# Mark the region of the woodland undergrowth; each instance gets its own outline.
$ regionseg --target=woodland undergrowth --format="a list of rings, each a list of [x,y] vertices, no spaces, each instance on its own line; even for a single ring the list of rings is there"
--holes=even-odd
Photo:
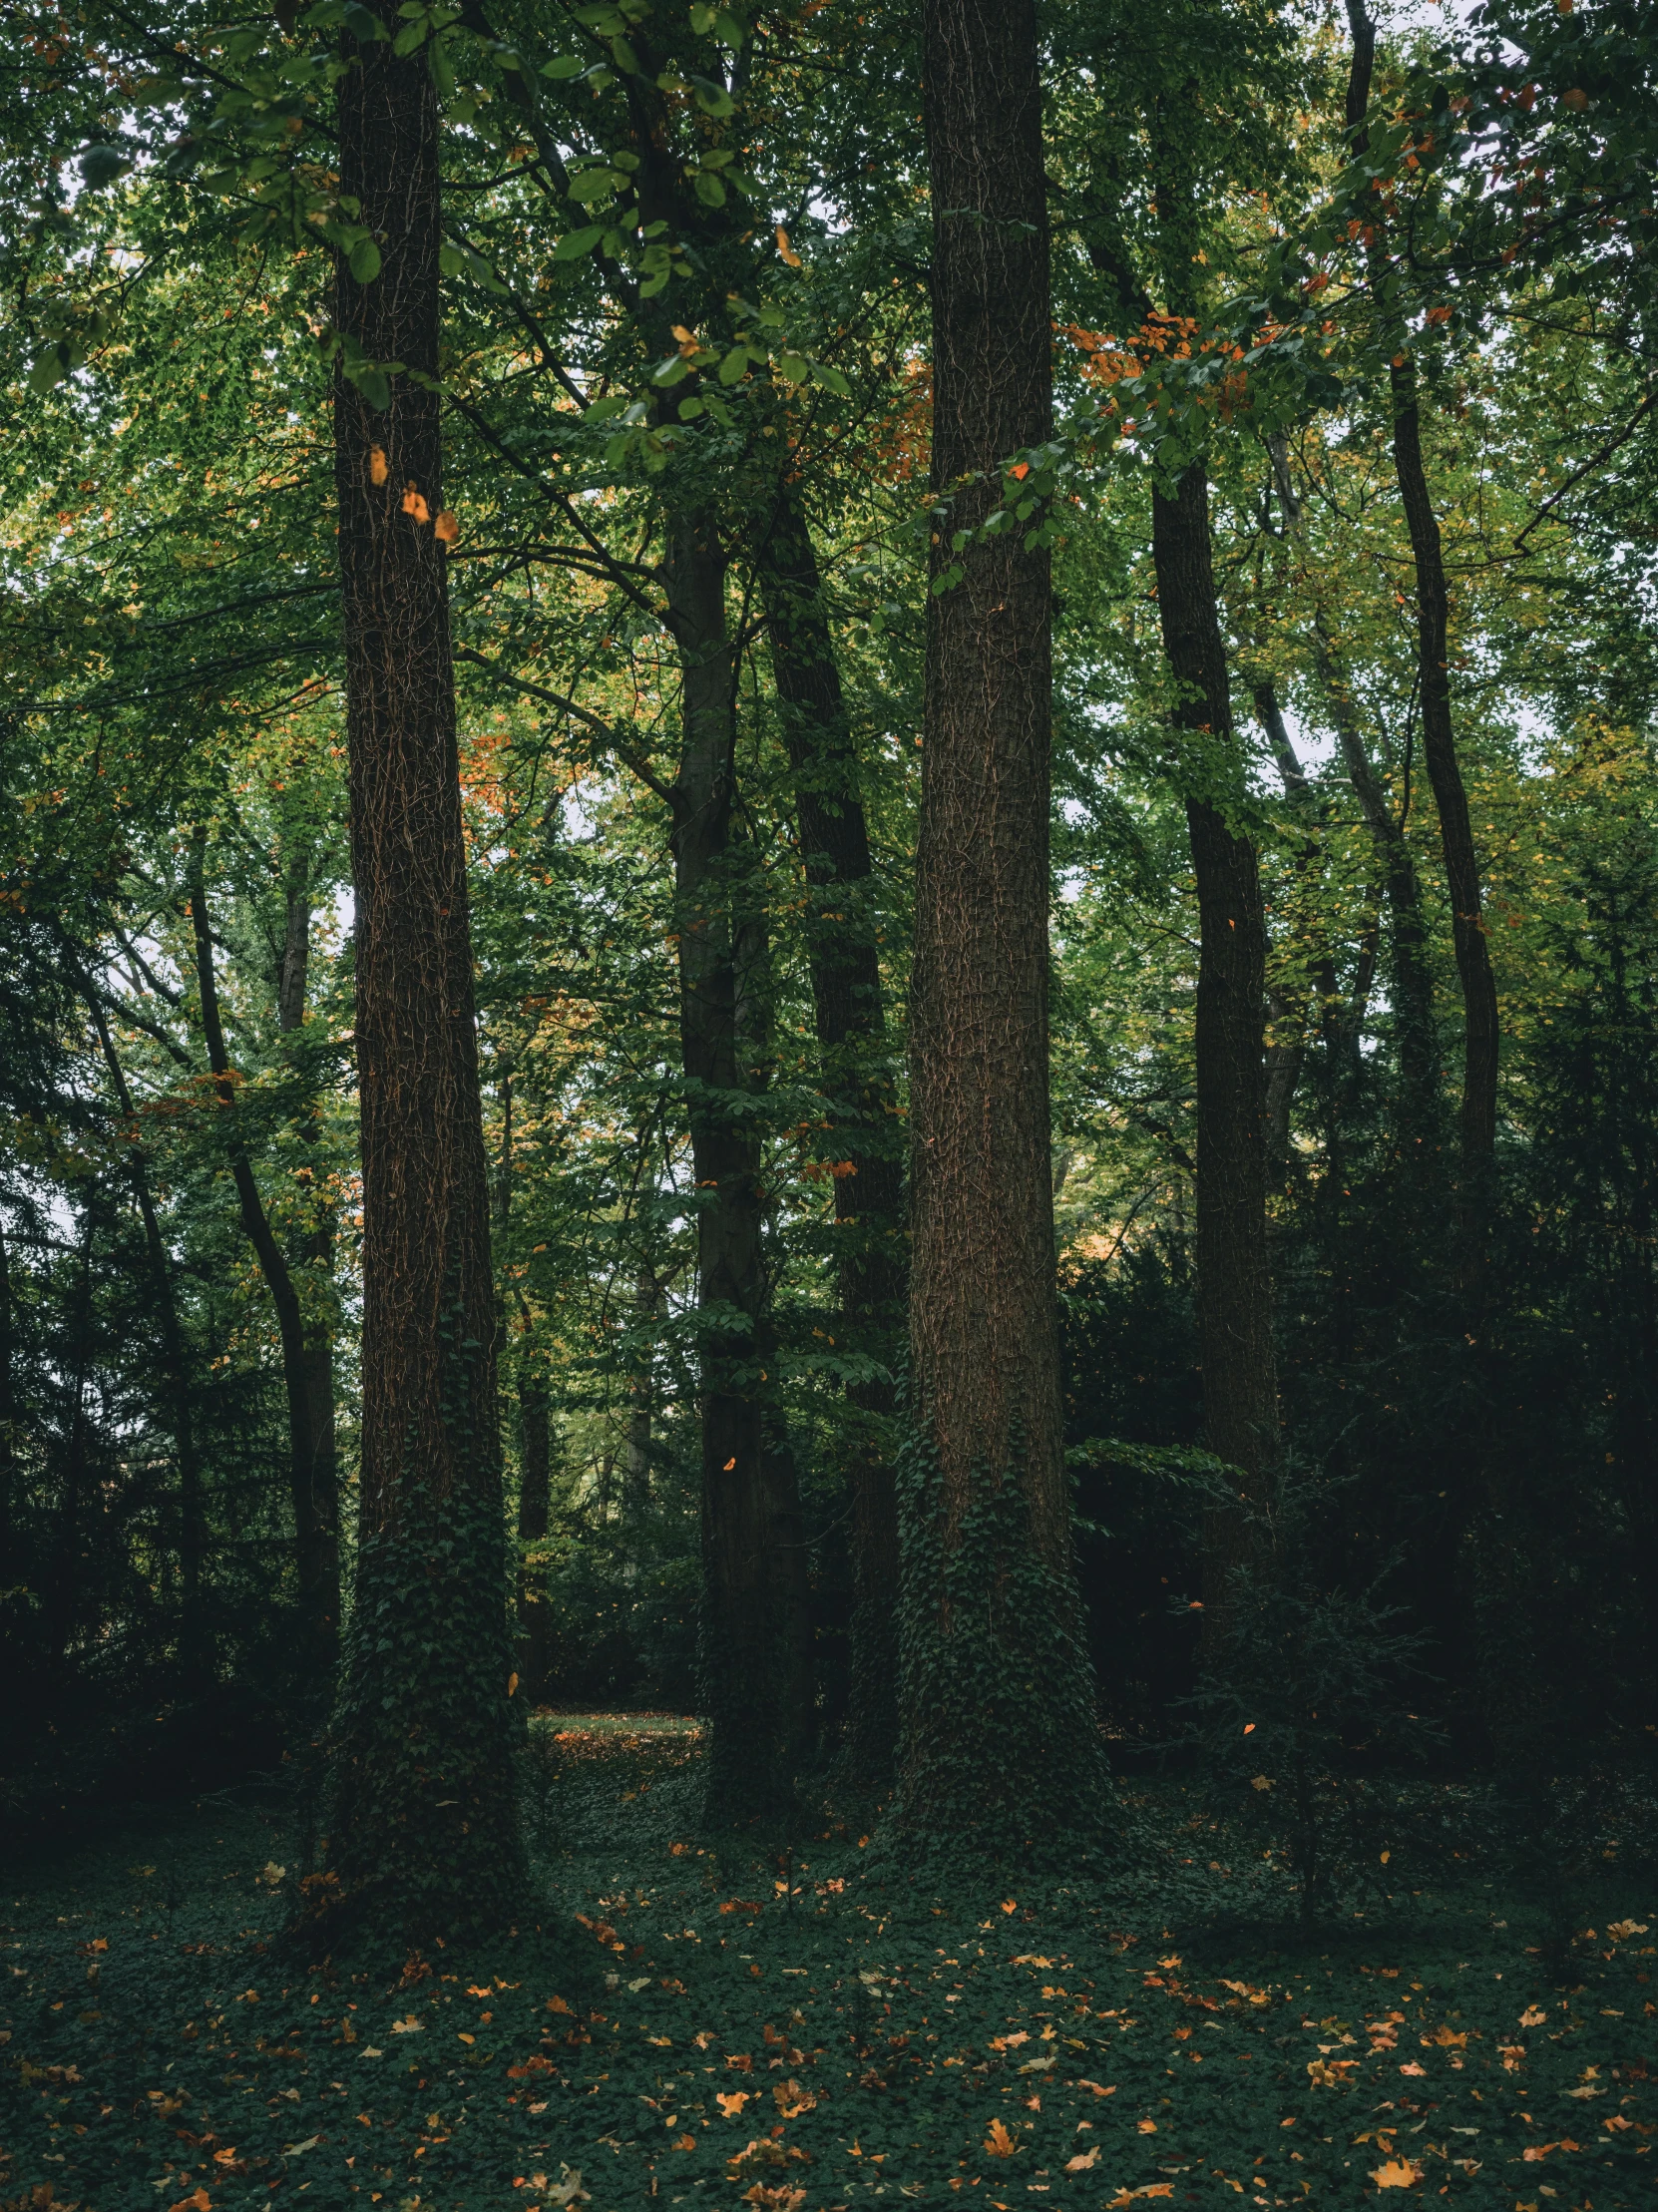
[[[295,1800],[274,1780],[124,1819],[73,1853],[15,1866],[4,1885],[0,2205],[7,2212],[233,2212],[283,2199],[410,2212],[678,2205],[728,2212],[837,2212],[881,2195],[1007,2211],[1044,2193],[1069,2205],[1361,2203],[1393,2188],[1476,2206],[1613,2208],[1650,2202],[1658,2039],[1650,1974],[1658,1928],[1652,1853],[1564,1800],[1546,1853],[1534,1804],[1523,1843],[1493,1791],[1423,1782],[1397,1797],[1387,1878],[1362,1907],[1303,1926],[1286,1869],[1254,1830],[1218,1824],[1180,1776],[1116,1783],[1132,1855],[1083,1880],[1021,1874],[1015,1861],[918,1881],[873,1814],[805,1800],[795,1836],[769,1851],[707,1843],[695,1830],[700,1743],[691,1725],[655,1716],[542,1716],[533,1724],[525,1800],[540,1920],[461,1950],[315,1963],[287,1936],[301,1899]]]

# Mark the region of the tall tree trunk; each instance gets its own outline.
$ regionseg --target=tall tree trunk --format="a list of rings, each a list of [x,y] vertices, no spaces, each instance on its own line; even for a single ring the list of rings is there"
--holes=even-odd
[[[313,1347],[308,1343],[298,1291],[267,1214],[246,1148],[232,1135],[229,1162],[243,1230],[253,1248],[276,1314],[288,1416],[290,1497],[294,1521],[296,1574],[302,1634],[309,1668],[324,1682],[332,1673],[338,1617],[338,1555],[331,1498],[318,1497],[319,1467],[328,1493],[333,1489],[333,1409],[330,1389],[321,1437],[315,1427]],[[190,889],[198,988],[205,1040],[220,1111],[233,1118],[238,1110],[217,996],[205,874],[205,848],[200,839],[194,848]]]
[[[807,885],[807,947],[824,1093],[834,1105],[824,1145],[853,1172],[834,1176],[840,1316],[849,1346],[894,1366],[906,1283],[903,1171],[897,1149],[896,1091],[887,1046],[869,843],[852,732],[824,608],[816,549],[792,488],[782,489],[762,557],[761,575],[780,717],[793,777],[801,857]],[[890,1783],[897,1728],[898,1510],[894,1469],[880,1435],[896,1401],[892,1383],[875,1381],[850,1385],[848,1397],[870,1420],[855,1440],[851,1493],[852,1614],[850,1688],[841,1770],[853,1787],[876,1792]]]
[[[1402,325],[1383,334],[1388,353],[1395,470],[1416,567],[1419,694],[1425,757],[1438,811],[1451,909],[1453,945],[1464,1010],[1463,1084],[1460,1107],[1459,1276],[1461,1290],[1477,1303],[1493,1174],[1500,1042],[1498,1003],[1482,918],[1478,862],[1455,740],[1449,670],[1449,598],[1440,532],[1422,454],[1419,380],[1410,337]],[[1345,0],[1354,44],[1346,100],[1346,118],[1356,156],[1365,154],[1376,33],[1362,0]],[[1379,321],[1393,314],[1385,294],[1386,256],[1380,237],[1369,255]]]
[[[211,1672],[212,1649],[206,1609],[205,1573],[207,1543],[205,1491],[195,1429],[189,1368],[172,1271],[139,1143],[134,1102],[110,1033],[105,1008],[88,973],[77,957],[73,963],[76,983],[90,1011],[129,1144],[128,1170],[141,1219],[161,1330],[180,1487],[179,1555],[182,1602],[181,1661],[187,1676],[201,1680]]]
[[[900,1806],[910,1831],[954,1842],[1048,1838],[1097,1818],[1100,1760],[1091,1675],[1079,1631],[1059,1407],[1048,1070],[1050,589],[1048,557],[1011,531],[954,554],[953,532],[973,530],[1002,497],[1002,463],[1049,434],[1051,411],[1048,249],[1036,18],[1031,0],[924,0],[923,33],[933,221],[934,505],[911,1012],[912,1163],[911,1355],[915,1443],[902,1488]]]
[[[350,65],[339,94],[339,178],[380,246],[381,273],[365,284],[337,266],[336,325],[373,362],[394,364],[383,408],[341,374],[334,399],[356,928],[355,988],[364,1207],[360,1497],[356,1586],[335,1730],[331,1856],[346,1900],[424,1937],[509,1915],[520,1893],[524,1861],[513,1786],[507,1565],[495,1390],[495,1324],[444,544],[433,527],[442,510],[439,369],[440,118],[426,57],[346,38]]]
[[[1280,1454],[1272,1285],[1267,1239],[1263,1077],[1266,929],[1256,852],[1204,790],[1243,789],[1212,568],[1206,468],[1200,459],[1188,465],[1172,498],[1153,491],[1153,546],[1163,647],[1179,692],[1173,712],[1175,726],[1194,735],[1192,781],[1201,788],[1185,805],[1201,921],[1195,1045],[1197,1108],[1197,1279],[1205,1438],[1210,1452],[1243,1472],[1245,1497],[1261,1497]],[[1247,1517],[1216,1510],[1205,1533],[1204,1586],[1211,1630],[1220,1618],[1230,1574],[1245,1555]]]
[[[791,1796],[790,1761],[800,1739],[799,1656],[808,1628],[806,1574],[792,1467],[768,1403],[775,1395],[765,1310],[759,1144],[752,1115],[752,1098],[763,1069],[756,1029],[765,937],[732,828],[735,734],[734,659],[725,613],[725,556],[712,515],[670,515],[664,573],[682,682],[682,738],[671,801],[682,1050],[697,1200],[698,1303],[701,1310],[702,1607],[699,1631],[700,1694],[710,1729],[705,1806],[709,1822],[722,1826],[783,1813]]]
[[[81,1612],[80,1595],[83,1576],[83,1523],[87,1482],[87,1439],[86,1392],[91,1342],[92,1314],[91,1262],[96,1232],[96,1191],[88,1195],[85,1231],[80,1257],[70,1369],[71,1385],[70,1422],[64,1466],[64,1484],[46,1597],[46,1645],[52,1654],[60,1677],[68,1665]],[[183,1659],[191,1607],[188,1593],[182,1587],[181,1655]]]
[[[630,1531],[636,1529],[649,1511],[651,1495],[651,1466],[654,1394],[649,1350],[636,1362],[628,1386],[627,1421],[624,1456],[623,1513]],[[659,1288],[650,1266],[641,1259],[635,1272],[633,1303],[634,1325],[640,1334],[653,1334],[659,1315]]]

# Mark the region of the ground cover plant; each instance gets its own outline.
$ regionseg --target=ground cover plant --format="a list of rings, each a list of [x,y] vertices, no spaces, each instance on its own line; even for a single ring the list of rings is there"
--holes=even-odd
[[[536,1862],[540,1919],[494,1939],[344,1965],[307,1960],[284,1936],[294,1896],[287,1806],[268,1785],[176,1807],[9,1878],[5,1901],[6,2165],[0,2202],[25,2207],[239,2207],[276,2200],[441,2208],[674,2204],[795,2212],[891,2197],[1007,2208],[1041,2194],[1072,2205],[1367,2203],[1394,2187],[1472,2206],[1644,2204],[1658,2111],[1652,1868],[1625,1869],[1617,1849],[1575,1878],[1568,1912],[1522,1879],[1500,1834],[1465,1864],[1445,1839],[1467,1830],[1465,1807],[1429,1842],[1432,1788],[1367,1910],[1299,1927],[1284,1870],[1202,1811],[1177,1779],[1123,1787],[1144,1855],[1133,1868],[930,1879],[834,1812],[765,1858],[696,1841],[695,1733],[625,1716],[538,1720],[549,1836]]]

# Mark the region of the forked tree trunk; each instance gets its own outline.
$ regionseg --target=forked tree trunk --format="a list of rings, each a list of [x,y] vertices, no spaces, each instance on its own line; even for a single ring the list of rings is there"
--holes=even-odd
[[[347,1899],[426,1936],[511,1913],[524,1869],[513,1786],[506,1554],[495,1386],[495,1325],[444,548],[432,526],[442,510],[440,396],[428,381],[439,374],[439,181],[437,100],[423,53],[399,60],[386,42],[347,43],[350,66],[339,95],[341,193],[356,197],[383,255],[380,275],[363,285],[338,266],[336,323],[371,361],[402,364],[382,409],[342,375],[335,387],[336,476],[347,682],[352,854],[356,900],[356,1018],[364,1212],[360,1503],[356,1590],[335,1728],[331,1860]]]
[[[896,1090],[889,1061],[872,885],[872,864],[853,737],[825,612],[815,546],[791,488],[783,489],[762,556],[761,575],[780,717],[792,772],[802,863],[807,885],[807,948],[824,1094],[842,1106],[821,1139],[837,1165],[853,1171],[834,1176],[839,1311],[847,1345],[895,1367],[906,1280],[903,1172],[897,1150]],[[855,1788],[877,1792],[890,1783],[897,1727],[898,1519],[895,1472],[873,1423],[854,1439],[850,1539],[853,1590],[849,1697],[842,1761],[843,1776]],[[878,1422],[893,1412],[896,1393],[891,1383],[863,1382],[848,1389],[853,1406]]]
[[[1090,1670],[1080,1641],[1059,1407],[1048,1076],[1050,590],[1048,557],[1013,531],[954,553],[953,532],[973,529],[1002,498],[1004,462],[1050,433],[1048,249],[1036,19],[1030,0],[928,0],[923,12],[926,114],[933,212],[934,511],[911,1010],[913,1238],[910,1306],[915,1447],[901,1487],[903,1556],[900,1806],[909,1830],[952,1843],[1047,1837],[1096,1817],[1099,1749]]]
[[[725,555],[711,514],[670,516],[664,575],[683,687],[681,753],[671,796],[682,1063],[687,1084],[697,1215],[698,1300],[704,1319],[700,1338],[703,1591],[699,1636],[700,1697],[710,1727],[704,1810],[720,1826],[779,1816],[791,1801],[791,1764],[806,1728],[801,1667],[810,1650],[807,1575],[794,1473],[781,1428],[767,1320],[759,1140],[751,1107],[764,1074],[764,931],[742,851],[733,837],[735,724],[733,652],[725,612]]]
[[[1200,459],[1188,465],[1172,498],[1153,492],[1153,545],[1164,650],[1178,688],[1173,722],[1198,740],[1188,772],[1196,790],[1185,805],[1201,921],[1195,1043],[1197,1108],[1196,1255],[1205,1441],[1210,1452],[1241,1471],[1245,1498],[1261,1498],[1280,1453],[1272,1284],[1267,1238],[1263,1061],[1266,931],[1256,849],[1228,823],[1221,799],[1243,789],[1212,568],[1206,468]],[[1205,1532],[1204,1584],[1209,1629],[1219,1622],[1230,1575],[1246,1554],[1247,1515],[1215,1510]]]

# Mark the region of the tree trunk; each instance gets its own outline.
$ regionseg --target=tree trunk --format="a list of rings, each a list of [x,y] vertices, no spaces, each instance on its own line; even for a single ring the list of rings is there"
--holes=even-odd
[[[943,1841],[1046,1840],[1097,1818],[1100,1760],[1091,1675],[1079,1633],[1059,1406],[1048,1075],[1050,590],[1048,557],[1012,532],[953,553],[953,532],[973,529],[1001,499],[1004,461],[1049,434],[1051,411],[1048,251],[1036,17],[1030,0],[926,0],[923,15],[927,131],[933,211],[934,508],[911,1009],[913,1241],[910,1298],[914,1443],[902,1488],[900,1806],[906,1828]]]
[[[682,742],[671,802],[683,1053],[697,1205],[698,1302],[700,1307],[703,1602],[698,1636],[701,1697],[710,1732],[704,1809],[711,1824],[726,1826],[782,1814],[791,1799],[790,1759],[801,1735],[798,1658],[808,1625],[805,1560],[791,1467],[766,1401],[774,1394],[766,1332],[759,1143],[751,1110],[763,1047],[756,1035],[765,936],[732,832],[735,733],[734,661],[725,615],[725,556],[711,515],[670,515],[664,573],[682,682]]]
[[[1453,945],[1464,1009],[1464,1070],[1460,1111],[1461,1165],[1458,1274],[1463,1291],[1478,1296],[1493,1172],[1500,1038],[1497,997],[1482,920],[1478,863],[1455,743],[1449,672],[1449,602],[1441,536],[1422,456],[1419,383],[1404,325],[1384,338],[1389,357],[1395,472],[1416,566],[1419,691],[1425,756],[1439,816],[1452,916]],[[1354,44],[1345,108],[1356,157],[1368,151],[1367,117],[1374,64],[1375,29],[1361,0],[1345,0]],[[1379,237],[1369,254],[1379,322],[1388,315],[1385,248]]]
[[[439,328],[440,186],[437,100],[425,57],[346,39],[350,68],[339,89],[340,181],[380,245],[381,273],[365,284],[337,266],[336,324],[370,361],[394,364],[383,409],[341,374],[334,399],[356,928],[355,989],[363,1182],[362,1397],[358,1565],[335,1735],[331,1859],[347,1901],[422,1938],[509,1915],[521,1891],[523,1860],[513,1783],[506,1553],[495,1392],[495,1326],[444,545],[432,526],[442,511]]]
[[[1245,1496],[1261,1497],[1280,1454],[1272,1285],[1267,1242],[1263,1076],[1266,931],[1256,852],[1206,792],[1243,791],[1212,567],[1206,469],[1201,460],[1188,464],[1172,498],[1153,492],[1153,547],[1164,650],[1178,688],[1174,725],[1193,736],[1187,818],[1201,921],[1195,1045],[1197,1109],[1197,1280],[1205,1439],[1210,1452],[1241,1471]],[[1231,1572],[1244,1556],[1246,1516],[1212,1512],[1205,1536],[1204,1586],[1211,1630],[1219,1618]]]
[[[243,1230],[252,1246],[276,1314],[288,1416],[290,1496],[294,1521],[296,1573],[302,1638],[309,1667],[324,1681],[331,1677],[338,1617],[337,1538],[332,1515],[318,1493],[319,1466],[328,1492],[333,1488],[333,1411],[330,1391],[322,1437],[316,1434],[312,1348],[307,1339],[299,1296],[283,1252],[272,1230],[245,1146],[231,1137],[230,1166]],[[205,851],[200,841],[194,851],[190,890],[197,976],[204,1035],[220,1110],[234,1117],[237,1103],[218,1006],[205,877]]]
[[[903,1171],[897,1149],[896,1095],[887,1047],[870,852],[852,733],[824,609],[815,546],[791,489],[783,488],[762,557],[761,575],[780,717],[793,775],[800,848],[807,889],[807,947],[824,1093],[832,1104],[824,1147],[853,1172],[833,1177],[839,1309],[847,1347],[894,1367],[905,1288]],[[851,1384],[847,1397],[869,1419],[855,1438],[851,1488],[852,1611],[850,1685],[841,1772],[854,1788],[878,1792],[890,1783],[897,1728],[898,1512],[894,1471],[881,1435],[897,1395],[890,1381]]]
[[[631,1536],[649,1512],[651,1496],[651,1461],[654,1395],[650,1356],[648,1349],[636,1362],[628,1386],[627,1425],[624,1452],[623,1513]],[[633,1305],[635,1329],[653,1334],[659,1317],[658,1286],[649,1265],[641,1260],[635,1274]]]
[[[1441,539],[1422,457],[1416,368],[1410,358],[1390,368],[1396,470],[1416,565],[1420,701],[1425,756],[1439,816],[1452,916],[1453,944],[1464,1009],[1464,1068],[1460,1115],[1464,1278],[1479,1273],[1495,1137],[1499,1040],[1498,1002],[1481,913],[1479,872],[1465,790],[1455,745],[1448,665],[1449,603]]]
[[[201,1681],[212,1671],[211,1639],[206,1614],[204,1581],[207,1545],[205,1494],[195,1432],[188,1363],[171,1268],[138,1140],[137,1118],[131,1094],[111,1037],[104,1006],[90,977],[77,958],[74,963],[75,980],[90,1011],[130,1147],[128,1155],[129,1174],[141,1217],[159,1316],[179,1471],[180,1496],[179,1550],[183,1621],[180,1644],[181,1660],[187,1676]]]

